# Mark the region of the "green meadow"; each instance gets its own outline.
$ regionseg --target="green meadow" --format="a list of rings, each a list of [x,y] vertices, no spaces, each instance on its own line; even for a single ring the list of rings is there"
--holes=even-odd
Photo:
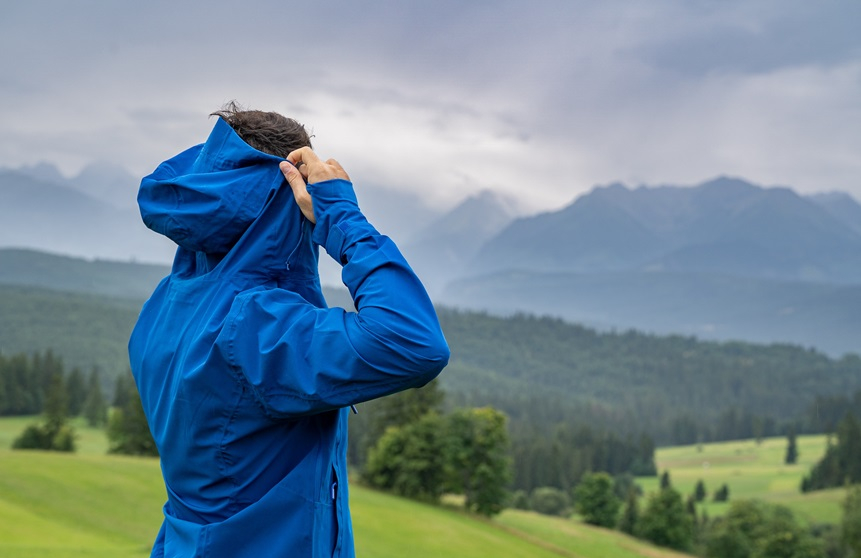
[[[165,497],[157,459],[107,456],[104,432],[77,423],[79,450],[75,455],[9,450],[12,439],[34,418],[9,418],[0,420],[0,556],[11,558],[145,557],[161,521],[161,507]],[[362,558],[400,558],[407,552],[416,558],[447,557],[482,558],[487,556],[519,558],[571,557],[588,558],[670,558],[684,555],[645,544],[614,531],[590,527],[578,521],[510,510],[491,520],[466,515],[451,503],[432,507],[353,485],[351,495],[357,551]],[[673,485],[686,494],[692,492],[698,479],[703,479],[710,493],[725,482],[730,486],[730,500],[754,497],[785,504],[809,521],[839,522],[842,489],[806,495],[797,492],[801,477],[825,450],[824,436],[799,437],[800,464],[783,466],[784,438],[765,439],[760,445],[750,441],[659,449],[656,456],[661,471],[669,469]],[[727,506],[710,502],[702,506],[713,517],[720,514]],[[647,493],[657,487],[657,478],[639,479]]]
[[[101,558],[146,557],[161,520],[161,509],[165,496],[157,459],[104,455],[107,446],[103,431],[89,429],[77,422],[79,451],[72,455],[47,452],[13,451],[8,449],[13,439],[33,418],[9,418],[0,420],[0,556],[7,558]],[[596,558],[676,557],[684,555],[659,549],[612,531],[593,528],[572,520],[540,516],[531,512],[507,511],[492,521],[468,515],[451,505],[425,505],[353,485],[351,497],[357,552],[363,558],[400,558],[406,554],[416,558],[456,557],[539,558],[563,557]]]
[[[803,494],[799,489],[802,478],[825,453],[826,436],[814,436],[799,436],[797,440],[799,453],[798,462],[793,465],[783,464],[788,441],[784,437],[766,438],[759,444],[752,440],[663,448],[656,450],[656,462],[659,472],[669,470],[672,485],[684,495],[693,493],[697,480],[703,480],[709,496],[698,508],[712,517],[723,514],[729,504],[713,502],[712,495],[724,482],[729,488],[730,500],[755,498],[787,506],[799,517],[810,523],[839,523],[841,519],[841,503],[846,495],[843,488]],[[636,479],[647,493],[657,490],[659,481],[657,477]]]

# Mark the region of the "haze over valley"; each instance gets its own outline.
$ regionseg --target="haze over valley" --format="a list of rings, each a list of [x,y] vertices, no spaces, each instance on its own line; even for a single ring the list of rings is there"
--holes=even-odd
[[[647,332],[692,335],[700,338],[796,343],[838,355],[861,350],[861,205],[849,194],[837,192],[803,196],[786,187],[764,188],[739,178],[719,177],[694,186],[597,186],[559,209],[530,215],[514,200],[485,189],[445,211],[429,207],[420,197],[369,185],[357,185],[360,202],[370,221],[396,240],[439,304],[507,315],[518,312],[557,316],[604,330],[633,328]],[[66,178],[52,164],[0,170],[0,247],[24,248],[81,258],[170,265],[175,245],[143,226],[134,202],[138,179],[116,165],[90,165],[78,176]],[[324,256],[321,274],[324,284],[339,286],[338,268]]]

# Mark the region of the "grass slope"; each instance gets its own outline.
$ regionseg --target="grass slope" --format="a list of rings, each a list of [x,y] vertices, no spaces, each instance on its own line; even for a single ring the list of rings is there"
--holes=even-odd
[[[73,455],[9,450],[9,443],[32,418],[0,419],[0,556],[7,558],[71,558],[146,557],[161,520],[161,509],[165,496],[157,460],[104,455],[103,432],[78,426],[81,453]],[[364,558],[399,558],[407,554],[414,558],[450,557],[481,558],[492,556],[499,558],[638,558],[675,558],[683,555],[647,545],[618,533],[592,528],[566,519],[545,517],[526,512],[508,511],[493,521],[477,518],[446,506],[429,506],[356,486],[350,488],[357,553]]]
[[[751,440],[663,448],[656,450],[656,462],[660,472],[669,470],[672,485],[684,495],[693,493],[697,481],[703,479],[709,497],[698,507],[712,517],[723,514],[729,504],[712,502],[712,493],[725,483],[729,486],[730,501],[754,498],[787,506],[799,517],[811,523],[839,523],[841,519],[840,505],[845,497],[845,489],[834,489],[804,494],[799,490],[802,478],[825,453],[826,436],[799,436],[797,440],[799,452],[798,463],[785,466],[784,459],[787,443],[786,438],[767,438],[760,445]],[[638,478],[646,493],[658,490],[658,478]]]

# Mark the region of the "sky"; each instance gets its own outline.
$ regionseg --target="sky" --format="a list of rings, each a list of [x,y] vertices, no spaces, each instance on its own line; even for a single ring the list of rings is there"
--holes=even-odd
[[[279,111],[307,125],[320,156],[338,158],[361,191],[362,183],[416,193],[432,207],[447,208],[479,190],[494,189],[532,210],[560,207],[597,184],[696,184],[718,175],[738,176],[760,185],[785,185],[803,193],[839,190],[861,197],[861,1],[785,0],[481,1],[326,1],[166,2],[32,0],[4,3],[0,26],[0,166],[14,167],[48,160],[70,177],[92,162],[113,162],[142,177],[175,153],[205,140],[214,122],[207,115],[232,99],[250,108]]]

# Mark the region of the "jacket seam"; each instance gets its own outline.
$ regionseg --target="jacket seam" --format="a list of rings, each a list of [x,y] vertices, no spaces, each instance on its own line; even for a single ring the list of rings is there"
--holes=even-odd
[[[222,436],[219,442],[218,451],[219,466],[223,475],[230,482],[232,487],[231,494],[229,499],[228,508],[235,513],[238,509],[237,505],[239,485],[234,475],[226,475],[230,468],[228,462],[230,455],[226,445],[226,440],[228,436],[228,432],[235,421],[241,402],[241,391],[235,399],[232,411],[228,415],[227,420],[222,430]]]

